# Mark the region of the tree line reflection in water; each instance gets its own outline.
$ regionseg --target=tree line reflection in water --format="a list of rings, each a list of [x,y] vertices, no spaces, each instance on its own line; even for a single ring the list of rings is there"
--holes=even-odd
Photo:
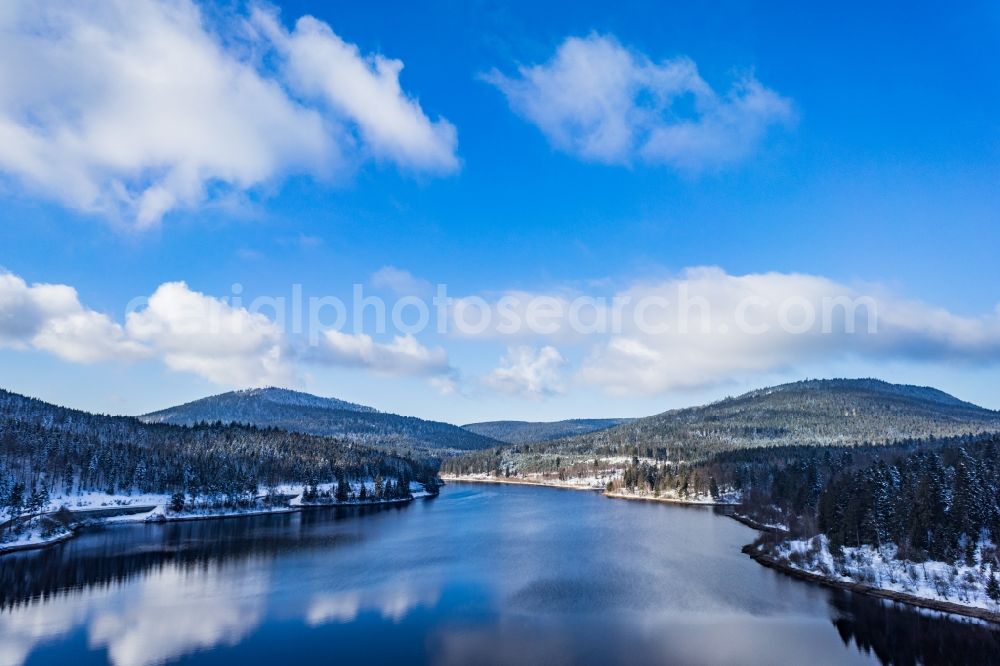
[[[0,557],[0,664],[22,664],[38,649],[81,634],[89,650],[106,649],[108,661],[119,666],[140,666],[165,662],[220,646],[236,646],[258,631],[272,613],[283,613],[307,630],[330,624],[350,625],[367,612],[375,622],[399,623],[419,609],[434,609],[447,593],[447,580],[416,580],[404,571],[382,572],[369,585],[331,589],[319,584],[306,596],[268,605],[278,576],[297,576],[293,560],[351,546],[367,539],[363,519],[379,513],[405,511],[407,507],[364,507],[347,509],[329,509],[246,518],[89,529],[75,539],[51,548]],[[1000,632],[990,625],[962,621],[841,591],[830,591],[829,617],[845,646],[893,664],[944,663],[990,663],[1000,652]],[[467,654],[511,655],[519,644],[505,634],[511,630],[492,618],[480,617],[456,634],[423,643],[425,651],[444,642],[474,641],[474,646],[457,646]],[[535,628],[530,649],[537,655],[559,650],[566,640],[555,627],[551,633]],[[656,644],[641,650],[643,658],[656,660]]]

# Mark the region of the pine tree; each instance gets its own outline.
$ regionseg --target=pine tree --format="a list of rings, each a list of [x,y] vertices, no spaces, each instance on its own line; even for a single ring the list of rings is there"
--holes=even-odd
[[[72,464],[68,463],[64,466],[63,477],[63,490],[66,496],[71,495],[73,490],[74,472]]]
[[[949,519],[953,530],[958,537],[964,536],[968,544],[974,543],[977,539],[980,526],[978,502],[979,483],[975,473],[975,465],[963,447],[962,447],[959,451],[959,459],[955,467],[955,473]]]
[[[24,501],[25,485],[20,482],[16,482],[13,486],[7,499],[7,504],[10,516],[15,517],[21,514],[24,506]]]
[[[409,486],[409,482],[402,478],[400,478],[396,484],[396,497],[399,499],[405,499],[410,497]]]
[[[350,487],[342,470],[337,474],[337,483],[335,495],[336,501],[343,503],[348,501],[350,494]]]
[[[933,453],[927,456],[921,456],[926,462],[926,466],[916,488],[913,507],[910,516],[910,538],[913,545],[929,554],[932,559],[944,560],[947,555],[947,544],[944,533],[947,528],[946,511],[944,499],[944,472],[938,456]]]
[[[34,523],[37,517],[36,514],[40,513],[46,502],[42,492],[38,488],[34,488],[26,503],[26,508],[29,514],[29,525]]]
[[[987,596],[995,603],[1000,604],[1000,584],[997,579],[995,572],[991,566],[990,578],[987,583],[986,590]]]

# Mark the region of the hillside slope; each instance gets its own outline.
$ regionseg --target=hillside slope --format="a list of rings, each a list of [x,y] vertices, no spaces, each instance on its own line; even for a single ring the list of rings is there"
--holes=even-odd
[[[718,452],[768,446],[882,444],[913,438],[946,437],[1000,431],[1000,413],[971,404],[933,388],[894,384],[872,379],[836,379],[803,381],[762,389],[702,406],[672,410],[598,431],[542,443],[509,446],[501,452],[487,452],[448,463],[446,471],[485,471],[510,468],[516,471],[551,471],[597,457],[639,457],[662,461],[696,461]]]
[[[0,498],[17,483],[26,489],[43,488],[53,491],[100,491],[109,495],[185,491],[193,495],[239,495],[258,492],[260,487],[284,483],[302,483],[308,480],[329,481],[339,474],[362,479],[377,475],[425,480],[434,475],[434,464],[332,438],[240,425],[204,425],[193,427],[145,423],[133,417],[98,415],[62,407],[0,389]]]
[[[1000,413],[965,402],[932,388],[892,384],[873,379],[803,381],[759,390],[699,407],[673,410],[598,432],[583,435],[554,443],[571,449],[631,445],[646,449],[667,449],[669,457],[690,458],[721,450],[778,445],[883,443],[914,437],[949,436],[1000,429]]]
[[[497,441],[450,424],[379,412],[373,408],[285,389],[268,388],[224,393],[138,417],[144,422],[189,425],[204,422],[239,423],[278,428],[292,432],[340,438],[368,445],[431,452],[483,449],[498,445]]]
[[[520,444],[549,441],[588,433],[609,428],[634,420],[626,418],[610,418],[606,419],[572,419],[552,422],[496,421],[467,424],[462,426],[466,430],[507,443]]]
[[[278,407],[305,408],[339,411],[347,411],[372,414],[378,412],[374,408],[332,398],[327,398],[293,390],[270,387],[235,391],[211,396],[144,415],[139,418],[146,422],[169,423],[187,425],[199,422],[229,421],[249,423],[265,419]]]

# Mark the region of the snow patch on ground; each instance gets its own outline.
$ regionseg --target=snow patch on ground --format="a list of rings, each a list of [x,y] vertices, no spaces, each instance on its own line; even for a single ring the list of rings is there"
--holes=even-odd
[[[53,512],[64,506],[72,511],[137,506],[151,506],[168,503],[170,498],[168,494],[160,493],[145,493],[111,494],[104,492],[89,491],[84,492],[65,494],[53,494],[43,512]]]
[[[945,601],[993,611],[1000,610],[997,603],[988,597],[986,590],[992,569],[982,561],[982,550],[994,551],[993,543],[980,542],[972,566],[961,560],[952,563],[937,561],[918,562],[896,559],[897,549],[895,545],[848,547],[843,548],[843,555],[836,555],[830,552],[828,539],[824,534],[811,538],[781,541],[769,551],[775,559],[793,568],[845,582],[852,582],[932,600]]]
[[[72,532],[64,528],[46,532],[40,527],[31,527],[19,533],[11,540],[0,542],[0,553],[11,550],[20,550],[29,547],[39,546],[50,543],[54,543],[69,538],[72,534]]]
[[[244,516],[291,512],[295,509],[285,506],[266,506],[260,505],[252,507],[230,508],[208,508],[188,510],[177,512],[167,510],[166,506],[160,505],[148,512],[110,517],[99,521],[106,524],[151,522],[162,522]]]
[[[732,515],[738,519],[749,521],[751,523],[756,527],[758,526],[764,529],[775,530],[783,532],[789,532],[789,527],[786,523],[780,522],[773,522],[759,520],[750,515],[738,512],[736,512]]]
[[[644,499],[691,504],[716,505],[736,505],[741,503],[741,492],[734,490],[721,490],[717,497],[713,497],[708,493],[699,492],[682,495],[673,490],[663,491],[658,494],[646,491],[629,491],[623,488],[609,494],[611,496],[629,499]]]

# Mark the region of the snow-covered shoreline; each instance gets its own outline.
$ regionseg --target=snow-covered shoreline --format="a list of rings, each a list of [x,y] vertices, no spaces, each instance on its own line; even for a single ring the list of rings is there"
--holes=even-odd
[[[88,524],[93,525],[108,525],[147,522],[153,523],[228,518],[297,512],[298,508],[283,506],[247,508],[241,509],[220,509],[214,511],[210,509],[192,511],[168,512],[163,505],[158,505],[148,512],[123,515],[100,519]]]
[[[739,502],[714,500],[709,497],[700,497],[692,499],[688,499],[661,495],[658,496],[649,494],[644,495],[633,493],[625,493],[620,492],[605,492],[604,495],[609,498],[630,500],[660,502],[665,503],[690,505],[699,506],[739,506]]]
[[[704,506],[738,506],[740,502],[732,501],[720,501],[714,500],[707,496],[688,499],[658,495],[617,492],[606,492],[604,485],[593,482],[595,477],[575,478],[565,480],[525,477],[498,477],[484,474],[470,475],[446,475],[440,477],[447,482],[463,482],[497,484],[537,486],[598,492],[608,498],[642,501],[652,501],[668,503]]]
[[[962,616],[1000,624],[1000,609],[997,604],[986,600],[981,590],[970,589],[964,600],[958,601],[947,597],[947,591],[942,595],[939,590],[928,586],[926,573],[922,583],[909,584],[897,579],[885,586],[886,579],[876,577],[875,581],[858,580],[856,575],[840,575],[832,568],[833,560],[823,544],[816,552],[827,568],[812,567],[809,562],[787,557],[792,552],[801,552],[799,545],[814,540],[792,540],[780,542],[776,547],[769,548],[759,543],[745,545],[742,551],[760,564],[804,581],[910,605],[943,613]],[[942,568],[951,568],[948,564],[939,562],[921,563],[896,560],[889,563],[889,567],[897,572],[911,568],[921,567],[922,571],[928,566],[938,574]],[[849,558],[855,551],[874,550],[866,547],[862,549],[847,549]]]
[[[573,483],[569,481],[564,481],[544,479],[533,479],[522,477],[499,477],[484,475],[442,475],[441,478],[446,482],[461,482],[512,485],[539,486],[564,489],[579,490],[594,492],[598,491],[603,492],[603,487],[597,486],[589,486],[582,483]]]
[[[728,515],[733,519],[751,528],[762,532],[766,532],[783,534],[789,532],[788,526],[780,523],[764,523],[746,514],[737,511]]]
[[[83,527],[124,525],[142,523],[159,523],[246,517],[265,515],[294,513],[312,509],[380,506],[405,503],[436,495],[419,484],[412,484],[409,496],[367,500],[327,501],[303,502],[301,494],[290,498],[287,504],[238,508],[226,507],[213,508],[206,507],[177,512],[168,510],[169,495],[113,496],[101,494],[100,505],[95,507],[96,501],[79,501],[75,510],[66,503],[46,507],[47,511],[39,516],[39,521],[55,523],[53,516],[59,512],[66,523],[58,523],[59,528],[49,536],[43,536],[41,524],[29,527],[18,539],[0,543],[0,555],[51,546],[73,538],[77,529]],[[93,516],[95,512],[146,508],[149,499],[160,500],[148,510],[109,516]]]
[[[75,532],[71,530],[66,531],[50,537],[45,537],[37,534],[32,530],[21,538],[13,541],[0,544],[0,555],[8,553],[30,550],[49,546],[69,540],[75,536]]]

